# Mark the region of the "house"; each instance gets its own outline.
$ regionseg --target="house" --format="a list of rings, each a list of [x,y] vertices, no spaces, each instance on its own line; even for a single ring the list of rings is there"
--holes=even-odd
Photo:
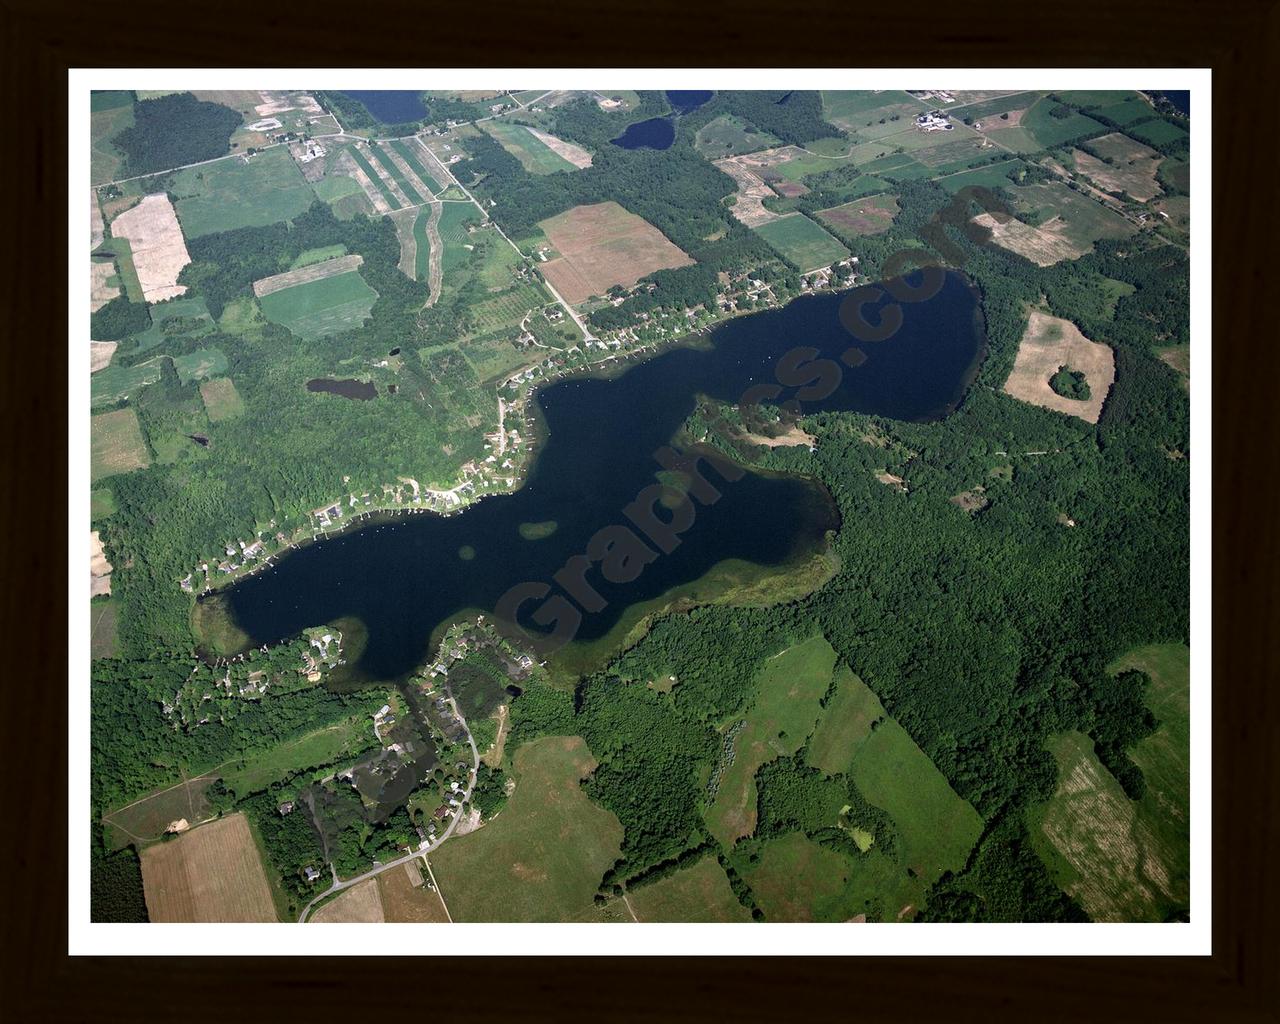
[[[309,865],[303,869],[304,876],[308,882],[313,883],[319,879],[322,874],[312,866]]]
[[[292,801],[285,801],[278,805],[278,812],[282,817],[292,812],[295,808],[295,803]]]
[[[437,819],[442,820],[449,816],[450,811],[448,805],[442,805],[437,807],[433,813],[433,817]]]

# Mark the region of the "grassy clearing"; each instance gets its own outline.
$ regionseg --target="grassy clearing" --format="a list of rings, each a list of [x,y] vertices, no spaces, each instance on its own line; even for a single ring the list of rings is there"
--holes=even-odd
[[[847,235],[857,237],[882,233],[890,227],[899,208],[896,197],[892,195],[879,195],[858,200],[819,212],[818,217]]]
[[[849,772],[866,799],[889,813],[897,825],[902,852],[900,859],[927,883],[932,883],[946,870],[961,869],[982,830],[982,820],[974,809],[953,791],[935,765],[896,721],[890,718],[876,726],[855,752]]]
[[[413,233],[415,244],[415,264],[414,271],[416,280],[426,281],[428,277],[431,251],[430,238],[427,231],[427,225],[433,212],[430,206],[425,206],[418,211],[413,224]]]
[[[753,229],[787,260],[804,272],[824,267],[848,257],[849,253],[836,239],[814,222],[802,214],[796,213],[758,226]]]
[[[346,756],[355,756],[374,742],[371,723],[366,716],[354,716],[343,721],[280,744],[267,751],[222,772],[223,783],[240,798],[265,790],[273,783],[297,771],[326,766]]]
[[[492,136],[532,174],[543,175],[564,171],[576,170],[575,165],[558,154],[534,135],[526,126],[507,121],[493,121],[484,122],[484,129]]]
[[[313,340],[360,325],[367,319],[378,294],[367,284],[357,270],[298,285],[262,296],[260,301],[263,312],[268,319],[285,327],[303,340]]]
[[[116,179],[122,171],[125,162],[124,157],[110,142],[121,131],[134,125],[133,100],[132,95],[126,91],[93,92],[90,102],[90,125],[91,135],[90,170],[92,184],[99,184]]]
[[[1032,153],[1064,144],[1091,134],[1101,134],[1107,130],[1104,125],[1082,114],[1074,112],[1065,117],[1057,117],[1051,112],[1062,105],[1046,97],[1038,100],[1025,110],[1018,125],[1004,128],[996,128],[988,133],[992,139],[1019,153]]]
[[[333,245],[306,250],[300,254],[291,264],[289,269],[293,270],[308,266],[346,255],[347,251],[346,246],[340,242]]]
[[[430,860],[443,896],[455,921],[567,921],[589,912],[600,878],[621,852],[622,827],[614,815],[591,803],[579,784],[594,768],[595,760],[580,737],[545,737],[522,746],[513,757],[514,792],[497,818],[478,831],[449,840]]]
[[[129,240],[123,237],[113,237],[104,242],[102,249],[115,254],[119,282],[131,302],[142,303],[146,301],[133,259],[131,246]]]
[[[290,220],[304,212],[313,200],[314,193],[283,146],[258,153],[246,163],[243,158],[235,157],[179,171],[171,179],[169,191],[179,198],[175,208],[185,236],[189,238],[250,226],[259,226]]]
[[[710,832],[726,847],[754,831],[757,812],[756,772],[765,762],[796,752],[811,732],[821,713],[820,701],[830,684],[836,659],[835,652],[823,637],[817,637],[789,649],[764,664],[756,677],[756,697],[734,742],[734,761],[723,773],[713,801],[703,813]]]
[[[1163,120],[1155,120],[1131,126],[1127,130],[1128,134],[1141,141],[1153,146],[1159,147],[1188,137],[1188,132],[1179,126]]]
[[[468,247],[475,247],[467,228],[479,224],[482,218],[480,211],[471,203],[446,202],[443,206],[439,229],[444,250],[442,254],[442,269],[447,283],[451,271],[456,271],[469,261],[471,251]]]
[[[1134,233],[1135,228],[1128,220],[1089,197],[1071,189],[1063,182],[1056,180],[1029,185],[1010,187],[1016,209],[1031,222],[1012,219],[999,224],[988,214],[976,219],[993,230],[993,241],[1043,266],[1083,255],[1091,250],[1094,242],[1104,238],[1114,239],[1125,238]]]
[[[96,521],[106,518],[115,511],[116,506],[113,494],[109,488],[99,488],[91,491],[91,520]]]
[[[181,356],[173,357],[172,362],[182,384],[224,374],[228,366],[227,356],[218,347],[198,350]]]
[[[1088,113],[1107,120],[1120,126],[1126,126],[1151,115],[1153,111],[1151,104],[1139,95],[1115,103],[1089,108]]]
[[[237,417],[244,412],[244,403],[231,378],[223,377],[218,379],[205,381],[201,384],[200,393],[210,422],[217,422]]]
[[[639,922],[741,922],[750,920],[750,914],[735,897],[723,869],[714,856],[707,856],[693,865],[654,883],[628,892],[628,901]]]
[[[967,118],[980,122],[1007,112],[1027,109],[1043,96],[1043,92],[1020,92],[1002,96],[985,99],[960,106],[947,108],[947,112],[954,118],[963,121]]]
[[[808,746],[807,763],[829,775],[845,773],[862,744],[871,734],[873,723],[885,717],[883,706],[873,692],[846,666],[841,663],[835,671],[836,691],[824,710]]]
[[[180,297],[150,307],[151,325],[146,331],[130,336],[126,343],[134,346],[132,351],[141,352],[160,346],[173,337],[201,337],[217,329],[202,297],[184,298]]]
[[[146,467],[150,464],[150,454],[140,428],[136,414],[131,407],[97,415],[91,418],[91,480],[95,482],[110,476]]]
[[[91,376],[91,407],[97,407],[113,404],[132,397],[144,387],[159,380],[162,368],[162,359],[158,358],[132,366],[111,365]]]
[[[910,120],[925,109],[925,104],[905,92],[893,90],[879,92],[855,91],[822,91],[824,117],[859,140],[873,139],[909,126]]]
[[[738,118],[730,114],[723,114],[702,127],[696,134],[695,147],[699,153],[712,160],[772,147],[780,144],[780,140],[767,133],[753,131]]]
[[[118,606],[113,599],[91,602],[90,613],[91,632],[90,641],[90,653],[92,659],[117,656],[117,632]]]
[[[1014,182],[1010,176],[1024,170],[1026,165],[1022,160],[1014,158],[994,164],[950,174],[937,179],[937,183],[948,192],[953,194],[968,186],[981,186],[989,188],[1008,187]]]

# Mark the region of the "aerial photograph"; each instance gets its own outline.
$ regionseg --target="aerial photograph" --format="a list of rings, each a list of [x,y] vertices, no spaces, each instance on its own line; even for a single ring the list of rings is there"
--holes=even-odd
[[[89,527],[90,599],[70,693],[84,705],[86,814],[71,818],[90,923],[727,923],[1191,923],[1191,94],[1053,87],[1045,73],[1025,77],[1042,88],[787,89],[783,73],[760,77],[773,89],[256,89],[229,89],[86,91],[88,180],[71,175],[73,218],[90,203],[88,429],[74,541]],[[71,371],[84,387],[83,334],[75,335]]]

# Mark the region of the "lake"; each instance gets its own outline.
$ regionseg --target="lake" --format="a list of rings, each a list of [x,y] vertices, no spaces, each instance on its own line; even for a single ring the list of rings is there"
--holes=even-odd
[[[413,90],[369,90],[367,91],[345,91],[341,94],[360,102],[376,119],[385,124],[397,124],[417,121],[427,116],[428,111],[422,100],[422,92]]]
[[[611,140],[613,144],[625,149],[633,150],[643,148],[658,150],[668,149],[675,140],[674,121],[668,117],[656,117],[643,121],[634,123],[628,126],[623,134]]]
[[[678,113],[687,114],[708,102],[714,93],[710,90],[691,90],[681,91],[667,90],[665,94],[668,100]]]
[[[840,321],[841,295],[803,297],[786,307],[729,320],[687,346],[675,347],[610,377],[579,377],[547,385],[534,397],[545,429],[543,442],[523,488],[512,494],[491,496],[450,517],[426,514],[385,517],[287,554],[272,568],[242,580],[219,597],[254,644],[274,642],[312,626],[354,616],[367,629],[367,641],[354,672],[364,678],[401,679],[424,661],[433,627],[467,610],[492,611],[513,585],[546,583],[604,527],[628,522],[622,510],[663,471],[656,457],[704,396],[736,403],[750,386],[784,379],[792,385],[778,399],[792,398],[813,373],[776,377],[778,362],[801,345],[818,350],[807,357],[837,360],[854,342]],[[839,519],[826,488],[803,478],[749,472],[731,483],[703,462],[702,472],[723,497],[696,507],[696,517],[671,553],[657,556],[630,582],[608,583],[595,565],[585,575],[605,606],[585,611],[577,638],[602,638],[628,608],[699,580],[727,561],[780,568],[805,563],[824,548]],[[963,276],[948,272],[940,294],[927,302],[902,305],[903,325],[892,339],[865,345],[866,361],[842,374],[835,389],[821,401],[805,401],[805,411],[854,410],[907,420],[931,420],[948,414],[962,398],[986,349],[977,297]]]

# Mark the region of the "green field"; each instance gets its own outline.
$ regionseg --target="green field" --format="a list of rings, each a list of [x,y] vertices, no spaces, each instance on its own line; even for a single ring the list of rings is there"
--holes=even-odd
[[[1025,111],[1018,126],[1003,128],[997,128],[987,133],[991,139],[1019,153],[1031,153],[1061,145],[1091,134],[1100,134],[1106,131],[1105,126],[1082,114],[1074,112],[1064,118],[1056,117],[1050,112],[1061,105],[1056,101],[1043,97]]]
[[[231,378],[223,377],[215,380],[209,380],[202,383],[200,390],[208,418],[212,422],[218,422],[242,415],[246,407]]]
[[[113,494],[109,488],[99,488],[91,491],[91,520],[95,522],[110,516],[115,511],[116,506]]]
[[[131,246],[127,238],[112,238],[105,240],[101,250],[115,253],[119,281],[130,301],[139,303],[146,302],[132,257]]]
[[[127,91],[92,92],[90,103],[90,123],[91,139],[90,164],[91,180],[93,184],[100,184],[117,178],[123,168],[124,157],[110,142],[121,131],[134,125],[133,96]]]
[[[876,138],[910,126],[911,119],[924,111],[926,105],[905,92],[891,90],[879,92],[857,91],[822,91],[824,117],[829,121],[847,130],[856,139],[863,141]],[[883,117],[885,124],[879,123]]]
[[[1104,118],[1122,127],[1126,126],[1151,115],[1153,111],[1151,104],[1141,97],[1134,97],[1113,104],[1092,108],[1087,112],[1100,118]]]
[[[547,305],[553,299],[539,284],[522,282],[516,286],[472,305],[467,308],[467,318],[475,325],[464,333],[464,338],[488,334],[501,329],[516,327],[530,310]]]
[[[91,633],[90,638],[90,652],[93,659],[117,656],[117,637],[118,603],[113,599],[91,601],[90,612]]]
[[[485,130],[491,135],[532,174],[544,175],[562,171],[577,171],[576,166],[559,155],[529,131],[527,127],[508,121],[493,120],[484,123]]]
[[[131,366],[124,366],[114,363],[91,376],[91,406],[96,407],[113,404],[136,395],[142,388],[159,380],[161,375],[163,358],[156,358]]]
[[[628,890],[627,899],[639,922],[741,922],[750,920],[750,914],[735,897],[723,869],[714,856],[709,855],[696,863],[654,883]]]
[[[813,221],[798,212],[753,228],[760,236],[802,272],[824,267],[847,257],[849,253],[838,241]]]
[[[346,255],[347,251],[345,244],[337,243],[332,245],[307,250],[299,254],[297,258],[291,262],[289,270],[297,269]]]
[[[955,173],[936,179],[938,185],[953,194],[970,185],[992,188],[1012,186],[1013,182],[1008,175],[1012,172],[1017,172],[1025,168],[1026,164],[1019,159],[1014,158],[1005,161]]]
[[[695,149],[709,159],[714,160],[729,156],[756,151],[778,145],[780,141],[770,134],[753,131],[740,119],[730,114],[722,114],[698,130],[695,137]]]
[[[175,337],[201,337],[217,330],[204,299],[199,297],[187,298],[180,297],[150,307],[151,325],[147,330],[128,338],[125,348],[130,351],[142,352],[158,346]],[[128,343],[132,343],[133,348],[129,349]]]
[[[571,921],[588,917],[593,912],[593,897],[605,870],[613,864],[621,850],[622,828],[615,816],[589,801],[579,782],[594,769],[594,758],[579,737],[543,737],[516,750],[512,767],[517,786],[499,816],[479,831],[447,841],[429,861],[454,921],[465,922]]]
[[[221,773],[224,785],[240,798],[264,790],[273,783],[295,772],[311,768],[326,767],[345,757],[354,757],[376,742],[368,716],[359,715],[280,744]]]
[[[140,429],[136,413],[130,407],[93,416],[91,420],[91,481],[96,482],[109,476],[148,466],[150,462],[150,454]]]
[[[467,226],[477,224],[481,221],[482,215],[475,205],[469,202],[445,202],[443,206],[439,230],[444,249],[442,256],[442,269],[447,283],[450,272],[463,266],[470,260],[470,252],[466,246],[475,244],[467,232]]]
[[[224,374],[228,366],[227,356],[217,347],[202,349],[180,356],[173,357],[172,362],[182,384],[188,384],[195,381]]]
[[[1127,133],[1133,137],[1143,142],[1156,147],[1187,138],[1188,132],[1179,126],[1164,120],[1155,120],[1127,127]]]
[[[878,699],[847,666],[840,664],[835,673],[836,691],[824,710],[808,746],[807,763],[830,776],[846,772],[859,748],[871,733],[873,723],[886,714]]]
[[[755,776],[760,766],[777,757],[790,755],[800,748],[821,714],[820,702],[831,681],[837,655],[823,637],[816,637],[787,650],[765,663],[755,677],[756,697],[734,742],[734,762],[723,771],[714,799],[704,813],[710,832],[728,848],[738,837],[753,833],[757,812],[757,791]]]
[[[1041,92],[1029,92],[1012,93],[1006,96],[992,98],[961,106],[947,108],[947,113],[954,119],[962,121],[972,119],[975,123],[1011,111],[1027,109],[1045,94]]]
[[[869,197],[817,212],[817,216],[826,223],[849,237],[858,237],[882,233],[890,227],[899,209],[896,196],[886,194]]]
[[[315,195],[284,146],[257,153],[246,163],[242,157],[234,157],[176,172],[170,180],[169,191],[177,197],[176,209],[185,237],[192,238],[242,227],[265,225],[289,220],[306,211]]]
[[[431,215],[431,206],[424,206],[418,212],[413,223],[413,234],[415,241],[415,280],[426,281],[429,273],[430,251],[430,240],[426,229]]]
[[[1009,188],[1018,212],[1026,216],[1033,226],[1038,226],[1054,218],[1060,218],[1063,235],[1086,252],[1096,240],[1103,238],[1126,238],[1136,230],[1128,220],[1089,197],[1068,187],[1063,181],[1052,180],[1047,182]]]
[[[323,178],[313,183],[314,192],[321,200],[332,205],[354,196],[365,196],[364,190],[354,178],[340,174],[334,174]]]
[[[264,314],[268,319],[285,327],[303,340],[313,340],[359,326],[366,320],[378,295],[364,280],[357,269],[348,272],[301,284],[262,296],[259,300]]]
[[[396,139],[391,141],[390,145],[424,184],[438,193],[444,187],[435,175],[429,172],[417,153],[402,139]]]
[[[421,205],[425,200],[410,183],[407,178],[388,153],[386,153],[378,143],[370,143],[369,148],[372,155],[399,187],[412,205]]]

